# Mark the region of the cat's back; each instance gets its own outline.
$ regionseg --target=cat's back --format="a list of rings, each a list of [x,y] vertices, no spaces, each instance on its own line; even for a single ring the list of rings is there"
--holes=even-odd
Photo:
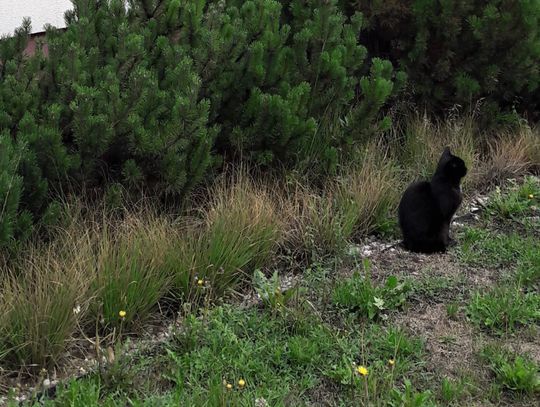
[[[417,204],[426,203],[427,201],[431,201],[432,192],[430,182],[426,181],[419,181],[413,183],[409,185],[403,194],[400,204],[400,208],[408,205],[409,204]]]
[[[430,183],[426,181],[421,181],[410,184],[403,194],[398,209],[398,214],[400,223],[403,227],[410,223],[423,223],[428,219],[425,217],[431,217],[435,209],[435,203],[434,201]]]

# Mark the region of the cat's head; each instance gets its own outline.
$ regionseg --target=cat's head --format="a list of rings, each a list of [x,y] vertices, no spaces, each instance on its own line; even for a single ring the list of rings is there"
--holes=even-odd
[[[467,173],[467,168],[464,161],[459,157],[452,154],[449,147],[446,147],[443,152],[441,156],[437,167],[436,174],[442,175],[454,181],[460,181]]]

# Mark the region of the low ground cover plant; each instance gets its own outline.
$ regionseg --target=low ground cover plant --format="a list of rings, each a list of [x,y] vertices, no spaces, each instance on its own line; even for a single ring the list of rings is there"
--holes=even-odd
[[[489,291],[484,293],[474,293],[468,307],[468,314],[470,319],[480,327],[497,334],[508,334],[523,326],[536,326],[540,321],[540,294],[532,292],[525,292],[518,286],[506,286],[502,287],[496,287]]]
[[[496,345],[491,345],[484,348],[481,353],[481,357],[489,366],[496,379],[506,390],[522,395],[534,396],[534,394],[540,393],[540,378],[538,365],[526,355],[515,354],[504,348]]]
[[[387,278],[384,284],[378,285],[373,281],[370,272],[370,266],[368,260],[364,264],[364,271],[356,271],[351,278],[338,283],[333,292],[333,300],[336,305],[358,313],[370,319],[374,319],[386,311],[398,308],[404,304],[411,290],[410,283],[403,281],[399,281],[398,277],[392,276]]]

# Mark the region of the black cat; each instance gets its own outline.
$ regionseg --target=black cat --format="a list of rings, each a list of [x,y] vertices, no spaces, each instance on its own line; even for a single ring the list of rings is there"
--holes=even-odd
[[[398,210],[400,227],[403,235],[403,243],[406,249],[415,252],[430,253],[445,252],[450,242],[449,229],[452,218],[462,201],[462,195],[460,187],[460,182],[467,172],[466,165],[462,159],[451,154],[449,147],[446,147],[440,159],[436,170],[430,182],[424,181],[411,184],[403,194]]]

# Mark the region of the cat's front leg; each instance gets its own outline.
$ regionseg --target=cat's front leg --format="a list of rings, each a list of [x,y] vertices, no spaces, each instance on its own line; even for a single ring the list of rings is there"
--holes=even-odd
[[[447,247],[452,247],[456,245],[457,244],[456,240],[451,237],[449,233],[450,229],[451,219],[449,222],[445,223],[445,227],[446,237],[445,243]]]
[[[449,244],[451,239],[449,233],[449,222],[445,222],[442,224],[440,237],[445,247]]]

